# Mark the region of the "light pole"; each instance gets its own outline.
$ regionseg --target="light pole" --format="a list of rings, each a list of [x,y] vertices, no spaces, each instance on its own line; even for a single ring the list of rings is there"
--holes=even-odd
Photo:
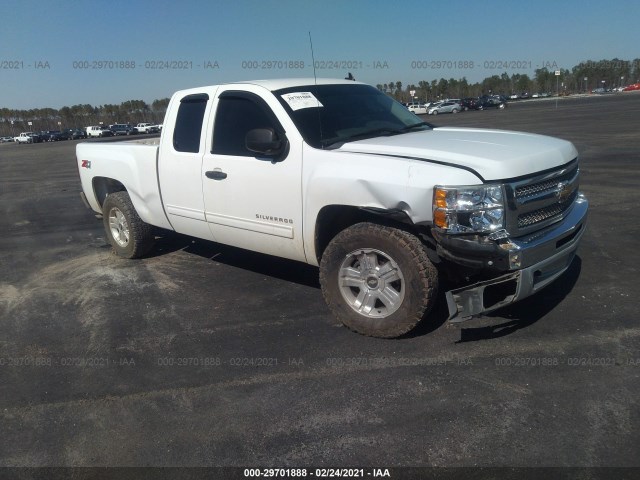
[[[556,100],[555,104],[556,110],[558,106],[559,88],[559,82],[560,74],[561,74],[560,70],[556,70],[554,73],[556,77],[556,84],[557,82],[556,89]]]
[[[584,77],[585,87],[585,94],[589,93],[588,92],[588,85],[587,80],[588,82],[588,77]]]

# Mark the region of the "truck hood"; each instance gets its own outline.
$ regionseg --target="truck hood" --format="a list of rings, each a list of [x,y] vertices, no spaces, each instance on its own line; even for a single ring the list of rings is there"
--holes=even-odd
[[[414,132],[386,137],[379,137],[346,143],[337,150],[352,153],[371,154],[433,162],[471,170],[483,181],[492,181],[518,177],[550,169],[566,164],[577,157],[577,151],[570,142],[552,137],[521,132],[483,129],[441,127],[431,130]]]

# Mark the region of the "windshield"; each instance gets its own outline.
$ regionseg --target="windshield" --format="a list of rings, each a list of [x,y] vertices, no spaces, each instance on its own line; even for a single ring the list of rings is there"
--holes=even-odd
[[[307,143],[316,148],[335,148],[346,142],[386,135],[394,135],[422,129],[429,129],[433,127],[423,121],[401,104],[373,87],[359,84],[340,84],[336,85],[309,85],[278,90],[273,92],[289,114]]]

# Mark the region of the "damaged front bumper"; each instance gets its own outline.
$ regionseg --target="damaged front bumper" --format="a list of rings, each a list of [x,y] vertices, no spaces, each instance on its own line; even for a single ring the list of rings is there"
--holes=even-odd
[[[541,234],[532,235],[522,239],[513,239],[509,240],[524,267],[494,278],[465,287],[448,291],[446,295],[449,312],[449,320],[453,323],[458,323],[513,303],[532,295],[551,283],[567,270],[573,259],[585,229],[589,202],[580,194],[571,211],[563,221],[547,229]]]

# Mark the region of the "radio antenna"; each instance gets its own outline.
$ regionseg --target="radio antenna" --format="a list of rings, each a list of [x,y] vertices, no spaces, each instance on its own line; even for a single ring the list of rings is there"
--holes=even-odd
[[[314,80],[317,87],[317,80],[315,64],[315,59],[314,54],[312,41],[311,32],[309,31],[308,33],[309,37],[310,45],[312,60],[313,71],[314,75]]]
[[[311,54],[312,58],[312,62],[314,77],[314,81],[316,88],[316,99],[318,103],[317,111],[318,113],[318,121],[320,137],[320,143],[322,148],[324,148],[323,141],[322,123],[320,111],[320,101],[318,100],[317,93],[318,93],[317,88],[318,84],[317,81],[314,52],[312,42],[311,31],[308,32],[309,37]]]

